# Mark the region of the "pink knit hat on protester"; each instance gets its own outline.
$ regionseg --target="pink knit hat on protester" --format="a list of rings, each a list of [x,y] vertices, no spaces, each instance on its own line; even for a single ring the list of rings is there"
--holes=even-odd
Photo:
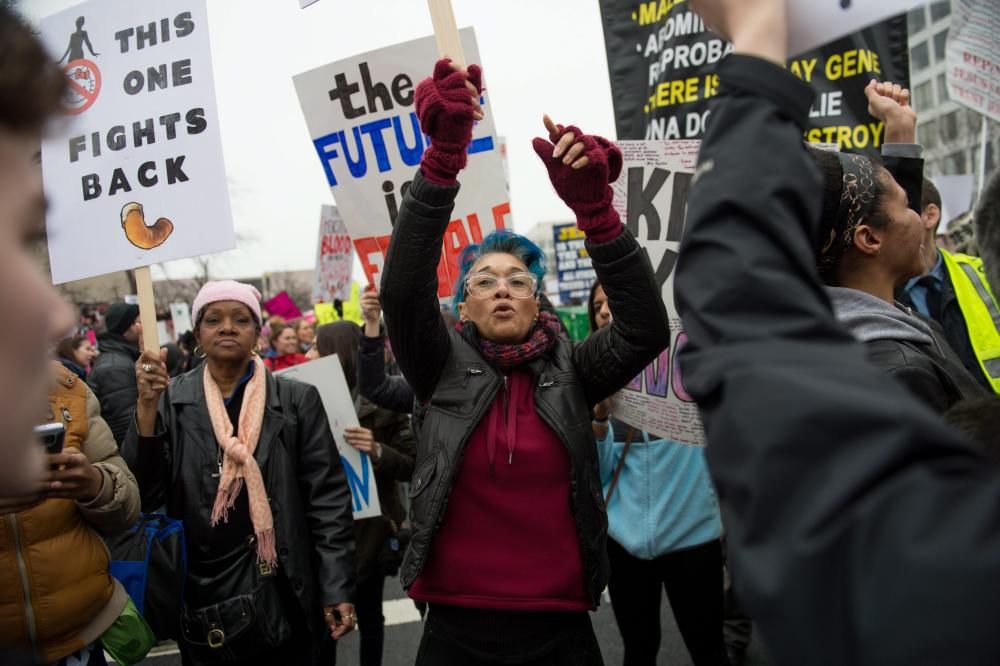
[[[202,310],[211,303],[226,301],[235,301],[245,304],[254,316],[259,325],[262,321],[260,302],[261,294],[254,286],[230,280],[206,282],[194,300],[192,307],[192,319],[196,327],[199,322]]]

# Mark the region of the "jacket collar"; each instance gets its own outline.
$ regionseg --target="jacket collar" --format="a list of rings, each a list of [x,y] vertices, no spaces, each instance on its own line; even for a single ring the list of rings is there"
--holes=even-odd
[[[214,433],[205,398],[203,372],[207,372],[207,363],[202,363],[196,368],[178,377],[171,382],[169,391],[171,405],[191,405],[197,411],[194,416],[199,427],[214,438]],[[262,468],[265,468],[274,439],[283,428],[286,420],[278,390],[278,380],[269,372],[265,370],[266,394],[266,408],[261,433],[254,456]],[[275,481],[265,472],[265,480],[269,487]]]
[[[171,382],[170,391],[170,403],[175,404],[205,404],[203,372],[207,371],[207,363],[201,363],[198,367],[176,378]],[[277,380],[275,376],[265,370],[266,394],[266,407],[270,410],[282,411],[281,402],[277,392]]]

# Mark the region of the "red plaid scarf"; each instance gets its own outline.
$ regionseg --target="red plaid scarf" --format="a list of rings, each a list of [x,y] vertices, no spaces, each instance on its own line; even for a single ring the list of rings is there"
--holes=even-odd
[[[484,357],[501,371],[508,371],[515,367],[547,353],[553,346],[558,336],[562,334],[561,322],[556,315],[548,312],[541,311],[525,343],[497,343],[477,337],[480,349]],[[474,325],[467,321],[458,325],[463,334],[466,328]]]

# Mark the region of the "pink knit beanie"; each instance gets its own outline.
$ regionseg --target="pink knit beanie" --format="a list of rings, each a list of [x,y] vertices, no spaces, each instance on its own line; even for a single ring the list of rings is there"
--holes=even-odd
[[[259,325],[262,320],[260,302],[261,294],[254,286],[230,280],[206,282],[194,300],[192,308],[192,317],[196,327],[200,322],[200,316],[205,307],[212,303],[224,301],[235,301],[245,304],[250,310]]]

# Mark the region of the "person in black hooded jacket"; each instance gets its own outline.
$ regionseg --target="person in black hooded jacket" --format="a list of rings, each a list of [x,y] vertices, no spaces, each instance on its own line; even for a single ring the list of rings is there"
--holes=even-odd
[[[846,664],[853,666],[936,665],[990,666],[1000,663],[1000,632],[996,632],[995,607],[1000,594],[1000,478],[985,457],[898,384],[870,364],[863,347],[838,324],[816,270],[814,248],[819,246],[822,181],[801,140],[815,92],[785,70],[787,25],[785,0],[693,0],[692,8],[734,44],[734,52],[719,67],[720,85],[689,200],[687,224],[678,259],[676,293],[689,341],[679,355],[686,386],[700,405],[708,438],[707,458],[721,501],[741,595],[777,665]]]
[[[961,399],[976,397],[984,392],[951,347],[939,325],[895,301],[895,294],[908,280],[925,272],[928,236],[920,213],[923,164],[915,139],[917,115],[909,105],[909,91],[893,83],[870,81],[865,89],[871,115],[884,122],[886,143],[882,147],[885,169],[863,156],[809,149],[824,178],[819,257],[819,270],[839,321],[866,346],[871,361],[941,414]]]
[[[135,410],[138,392],[133,365],[139,356],[142,338],[142,328],[139,319],[139,309],[137,305],[120,302],[110,305],[105,316],[107,331],[97,337],[100,353],[94,363],[87,381],[100,402],[102,415],[110,427],[118,447],[122,446]]]

